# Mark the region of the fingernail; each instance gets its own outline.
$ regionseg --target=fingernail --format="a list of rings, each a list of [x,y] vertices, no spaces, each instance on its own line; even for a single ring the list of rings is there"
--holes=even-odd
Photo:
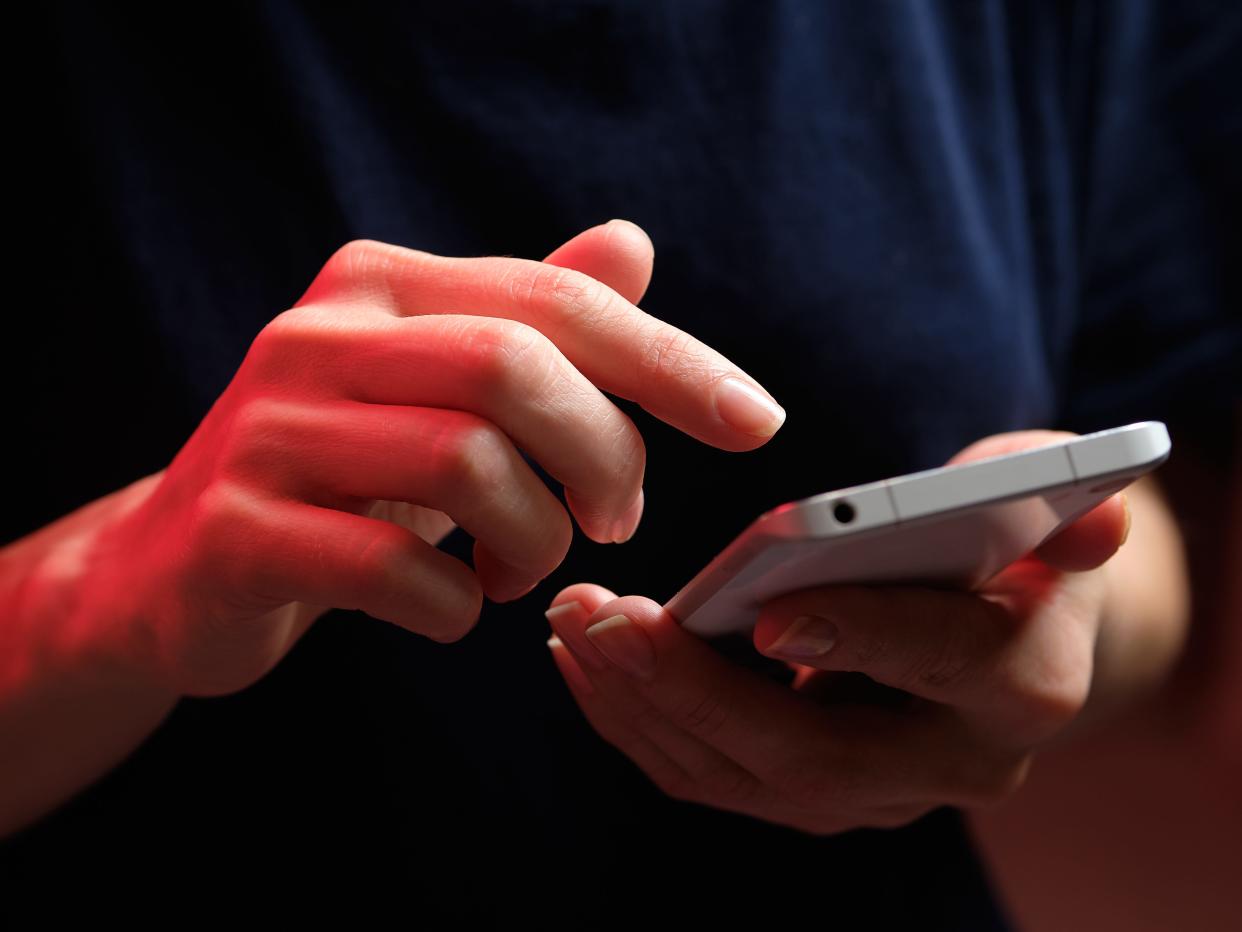
[[[723,421],[735,430],[754,436],[767,438],[775,434],[785,420],[786,412],[771,397],[756,387],[738,378],[730,377],[723,380],[716,390],[715,401],[717,412]]]
[[[545,616],[549,622],[555,629],[557,622],[577,612],[583,611],[583,607],[580,602],[575,601],[571,601],[553,606],[545,611]]]
[[[656,661],[653,645],[645,633],[625,615],[615,615],[586,628],[586,634],[594,645],[615,665],[631,675],[643,679],[650,679],[654,673]]]
[[[589,696],[594,693],[594,688],[590,681],[558,636],[553,635],[547,642],[547,646],[552,652],[558,668],[566,679],[575,690]],[[558,656],[558,650],[564,652]]]
[[[645,501],[644,492],[640,487],[638,495],[633,503],[622,517],[614,525],[610,536],[614,543],[624,543],[631,539],[636,531],[642,516]]]
[[[1130,507],[1128,503],[1128,497],[1122,492],[1122,502],[1124,514],[1124,525],[1122,537],[1119,546],[1124,545],[1130,533],[1132,520],[1132,516]]]
[[[572,601],[553,606],[545,612],[545,616],[555,632],[576,659],[598,672],[607,669],[607,662],[582,629],[582,624],[586,619],[588,614],[580,602]]]
[[[821,657],[829,652],[836,643],[838,633],[836,625],[826,619],[813,616],[800,616],[794,620],[776,640],[765,649],[764,653],[794,660],[803,660]]]

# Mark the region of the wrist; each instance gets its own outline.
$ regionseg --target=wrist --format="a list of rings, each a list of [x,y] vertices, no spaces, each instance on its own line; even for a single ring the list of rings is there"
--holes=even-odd
[[[156,473],[99,500],[45,529],[22,584],[17,616],[30,649],[27,655],[29,676],[40,682],[71,679],[87,686],[147,694],[174,702],[178,696],[161,683],[149,636],[147,581],[137,577],[132,567],[141,560],[132,531],[143,507],[162,475]]]
[[[1105,594],[1096,648],[1096,671],[1092,705],[1112,709],[1128,704],[1159,689],[1168,680],[1181,655],[1189,629],[1190,613],[1190,590],[1181,533],[1156,484],[1141,481],[1128,493],[1134,528],[1119,552],[1099,570],[1105,580]]]

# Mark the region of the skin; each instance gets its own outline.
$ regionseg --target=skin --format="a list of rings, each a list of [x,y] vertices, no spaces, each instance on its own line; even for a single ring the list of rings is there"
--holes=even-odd
[[[1239,839],[1242,834],[1242,716],[1242,637],[1242,475],[1219,450],[1203,453],[1179,431],[1174,459],[1158,473],[1185,533],[1188,561],[1194,575],[1194,622],[1177,666],[1161,689],[1119,708],[1103,728],[1084,730],[1042,753],[1023,791],[1002,806],[971,813],[970,825],[1010,916],[1021,929],[1143,932],[1169,929],[1230,930],[1237,928]],[[1124,576],[1126,562],[1158,568],[1162,561],[1138,547],[1144,538],[1157,545],[1161,536],[1139,534],[1141,518],[1136,514],[1136,533],[1107,568]],[[1142,654],[1142,641],[1130,641],[1128,655]],[[1235,421],[1234,452],[1239,449],[1241,418]],[[1228,430],[1227,418],[1214,421],[1217,431]]]
[[[898,827],[939,806],[986,807],[1012,796],[1024,782],[1035,752],[1159,683],[1175,659],[1187,623],[1188,597],[1179,534],[1155,483],[1144,481],[1108,500],[973,594],[914,587],[830,587],[791,594],[764,605],[752,639],[757,650],[790,662],[795,674],[789,686],[736,665],[681,628],[657,602],[587,584],[571,585],[556,596],[547,614],[554,633],[548,647],[571,692],[594,729],[635,763],[669,796],[823,835],[860,827]],[[1033,430],[988,438],[960,452],[955,462],[1046,444],[1065,435]],[[805,615],[830,620],[834,629],[812,645],[831,647],[819,655],[789,654],[787,633]],[[865,691],[846,672],[868,677]]]
[[[572,539],[571,517],[597,543],[625,541],[641,519],[645,450],[639,431],[602,392],[636,401],[650,413],[704,442],[732,452],[759,447],[777,430],[785,413],[751,378],[711,348],[635,307],[652,274],[652,243],[635,225],[616,220],[580,234],[541,262],[510,258],[450,258],[370,241],[351,242],[332,256],[299,302],[262,329],[230,384],[168,467],[0,550],[0,751],[0,833],[26,825],[107,771],[150,733],[183,695],[218,695],[242,689],[267,673],[327,607],[357,609],[439,642],[457,641],[476,624],[484,597],[503,602],[523,595],[560,564]],[[457,524],[476,537],[473,570],[433,546]],[[522,458],[520,448],[565,486],[568,513]]]
[[[644,452],[639,432],[601,392],[622,396],[701,441],[731,452],[758,448],[779,428],[784,412],[747,376],[710,348],[635,308],[651,276],[652,245],[636,226],[616,222],[586,231],[540,263],[500,258],[454,259],[363,241],[335,253],[301,300],[261,332],[232,382],[169,467],[0,550],[0,749],[19,766],[0,769],[0,832],[26,825],[103,774],[147,737],[182,695],[214,695],[242,689],[268,672],[327,607],[355,608],[437,641],[455,641],[475,624],[484,595],[500,602],[521,596],[559,564],[569,543],[571,517],[597,543],[628,540],[641,517]],[[1140,485],[1130,497],[1144,557],[1119,575],[1108,570],[1128,524],[1121,498],[1112,499],[979,594],[841,587],[790,596],[766,607],[754,640],[770,653],[796,617],[829,616],[837,626],[834,650],[797,667],[792,688],[734,666],[680,628],[652,601],[579,584],[556,596],[553,657],[590,722],[671,795],[816,832],[902,823],[940,804],[972,805],[1006,797],[1021,783],[1034,751],[1063,732],[1087,704],[1100,709],[1159,679],[1180,643],[1185,585],[1154,590],[1150,580],[1183,580],[1176,530],[1155,490]],[[842,698],[840,671],[857,671],[908,695],[903,708]],[[432,547],[456,524],[476,537],[475,572]],[[565,485],[569,515],[524,465],[519,447]],[[1051,438],[1034,433],[989,440],[960,454],[964,459]]]

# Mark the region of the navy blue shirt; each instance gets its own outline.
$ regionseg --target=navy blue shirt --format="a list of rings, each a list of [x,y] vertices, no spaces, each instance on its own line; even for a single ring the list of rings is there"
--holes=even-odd
[[[32,30],[47,89],[34,152],[60,153],[65,165],[37,158],[25,182],[42,196],[21,222],[36,247],[41,303],[29,310],[39,352],[5,370],[29,420],[17,433],[38,455],[9,462],[23,495],[6,510],[8,540],[167,464],[226,385],[261,326],[297,299],[335,247],[361,236],[448,254],[543,255],[580,229],[618,215],[642,224],[656,244],[656,273],[643,308],[718,348],[762,382],[789,411],[785,428],[762,451],[731,455],[702,446],[628,405],[649,445],[646,518],[631,544],[603,548],[579,536],[564,566],[521,602],[486,608],[477,631],[446,648],[357,613],[328,613],[265,680],[233,697],[185,700],[129,761],[5,847],[4,866],[32,897],[46,876],[127,888],[286,889],[315,899],[358,887],[403,904],[405,919],[518,919],[591,928],[685,914],[700,923],[746,920],[962,928],[1003,923],[956,813],[940,811],[905,829],[818,838],[665,798],[584,723],[547,655],[542,610],[559,587],[583,579],[664,600],[757,513],[782,501],[937,464],[984,434],[1029,427],[1099,428],[1156,416],[1193,430],[1238,399],[1239,250],[1228,234],[1239,212],[1239,15],[1228,3],[517,2],[481,4],[213,6],[190,27],[164,10],[127,23],[103,8],[61,4]],[[443,546],[464,556],[469,543],[457,532]],[[730,492],[703,503],[706,481]]]

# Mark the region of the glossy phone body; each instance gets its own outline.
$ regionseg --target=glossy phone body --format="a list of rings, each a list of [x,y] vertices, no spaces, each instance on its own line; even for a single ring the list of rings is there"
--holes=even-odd
[[[760,516],[666,604],[667,610],[689,630],[705,636],[748,630],[756,622],[760,605],[776,596],[804,588],[843,583],[901,583],[974,588],[1037,547],[1056,532],[1167,459],[1172,445],[1164,423],[1145,422],[1078,437],[1044,447],[927,471],[831,492],[778,507]]]

